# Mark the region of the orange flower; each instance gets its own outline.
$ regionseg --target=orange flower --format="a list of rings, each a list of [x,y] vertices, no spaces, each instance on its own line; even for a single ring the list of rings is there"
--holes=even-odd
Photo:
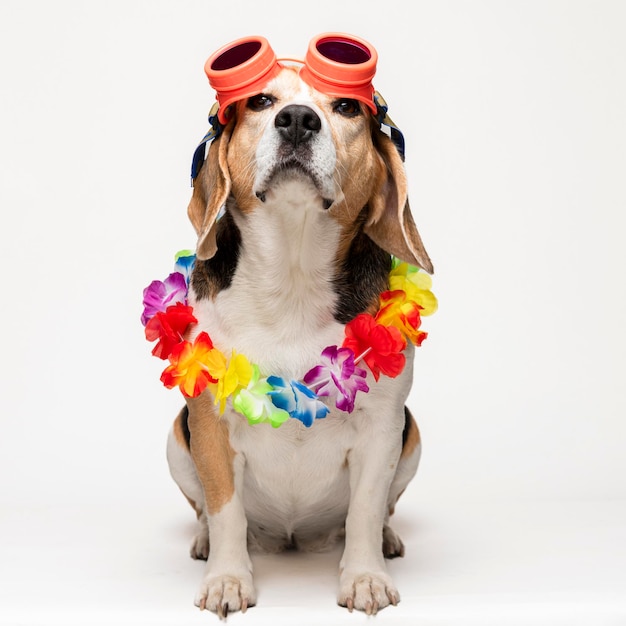
[[[170,365],[164,370],[160,379],[167,388],[178,386],[185,397],[197,397],[210,384],[219,382],[211,375],[206,363],[210,354],[214,350],[212,342],[207,332],[201,332],[196,338],[193,344],[187,341],[182,342],[175,346],[169,356]]]
[[[427,333],[419,330],[421,323],[421,306],[414,300],[408,298],[406,292],[401,290],[383,292],[380,297],[380,308],[375,318],[376,322],[388,326],[392,326],[403,332],[413,344],[420,346],[423,341],[427,336]]]

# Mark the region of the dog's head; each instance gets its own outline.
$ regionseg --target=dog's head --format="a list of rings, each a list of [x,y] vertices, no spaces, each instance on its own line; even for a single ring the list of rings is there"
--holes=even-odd
[[[380,247],[397,257],[432,273],[433,268],[411,215],[407,194],[407,182],[402,160],[394,144],[380,128],[370,109],[355,99],[325,95],[304,82],[295,68],[286,66],[265,86],[262,92],[234,103],[231,107],[229,120],[222,133],[211,145],[205,162],[196,180],[188,210],[189,217],[198,235],[197,253],[198,259],[210,259],[217,250],[215,224],[220,210],[230,197],[243,214],[264,210],[281,187],[294,181],[305,187],[308,195],[316,198],[314,210],[325,213],[339,224],[347,239],[360,228]]]

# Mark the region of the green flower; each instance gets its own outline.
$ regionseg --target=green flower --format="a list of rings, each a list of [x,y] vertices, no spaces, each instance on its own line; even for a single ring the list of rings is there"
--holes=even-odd
[[[253,365],[253,371],[251,379],[247,387],[240,389],[237,394],[233,397],[232,403],[235,410],[246,417],[250,424],[257,424],[263,422],[269,422],[275,429],[283,423],[290,417],[288,412],[279,408],[274,405],[271,398],[268,394],[274,388],[268,383],[266,378],[260,378],[260,372],[257,365]]]

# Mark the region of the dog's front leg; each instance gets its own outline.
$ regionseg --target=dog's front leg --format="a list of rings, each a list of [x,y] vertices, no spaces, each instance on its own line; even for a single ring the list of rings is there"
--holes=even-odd
[[[206,516],[208,521],[210,549],[204,576],[195,600],[196,605],[203,609],[208,609],[223,617],[230,611],[245,610],[256,603],[256,599],[252,576],[252,567],[247,548],[247,522],[241,496],[244,460],[240,454],[236,454],[230,444],[228,426],[225,420],[219,417],[209,396],[202,394],[198,399],[188,399],[189,413],[190,447],[197,474],[204,491]]]
[[[389,490],[398,463],[401,450],[401,434],[395,429],[370,433],[357,441],[348,456],[351,492],[349,508],[346,522],[345,547],[340,566],[340,581],[338,603],[351,611],[354,607],[370,614],[375,614],[379,609],[399,602],[399,594],[387,572],[382,549],[382,535]]]

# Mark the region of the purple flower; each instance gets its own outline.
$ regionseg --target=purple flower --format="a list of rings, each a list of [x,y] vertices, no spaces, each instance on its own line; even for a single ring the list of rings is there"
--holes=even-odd
[[[164,312],[168,306],[173,305],[179,302],[186,305],[187,287],[185,276],[178,272],[174,272],[167,277],[165,281],[154,280],[149,286],[144,289],[143,298],[144,311],[141,317],[141,323],[145,326],[152,317],[158,312]]]
[[[267,392],[273,403],[277,408],[285,410],[292,417],[300,420],[305,426],[309,427],[313,424],[314,420],[324,418],[328,414],[329,410],[318,398],[316,394],[309,389],[300,382],[295,380],[287,381],[280,377],[274,376],[269,376],[267,382],[272,386],[272,390]]]
[[[312,388],[318,396],[327,396],[334,400],[337,408],[348,413],[353,412],[356,393],[360,391],[368,392],[369,388],[365,380],[366,376],[366,370],[355,366],[353,351],[348,348],[339,348],[335,346],[329,346],[322,353],[322,364],[311,369],[303,378],[304,382]]]

